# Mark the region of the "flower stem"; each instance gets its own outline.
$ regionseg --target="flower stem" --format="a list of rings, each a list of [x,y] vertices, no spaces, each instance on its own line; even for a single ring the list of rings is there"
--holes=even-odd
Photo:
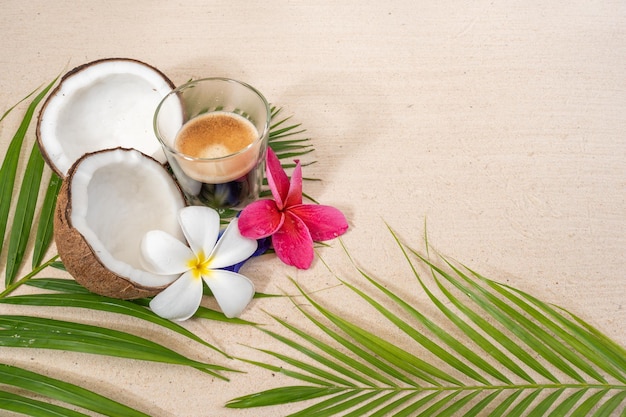
[[[22,278],[14,282],[6,287],[5,290],[0,293],[0,298],[4,298],[9,295],[18,288],[22,285],[29,281],[33,277],[56,261],[60,256],[57,254],[47,261],[35,268],[29,273]]]

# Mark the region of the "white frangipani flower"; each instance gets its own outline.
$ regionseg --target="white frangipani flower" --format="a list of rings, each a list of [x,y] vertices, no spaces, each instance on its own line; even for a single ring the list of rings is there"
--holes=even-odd
[[[141,251],[147,268],[160,275],[173,275],[172,283],[150,301],[150,308],[158,315],[164,318],[180,321],[190,318],[199,307],[202,296],[202,279],[208,285],[223,313],[228,317],[237,317],[252,299],[255,292],[253,283],[243,275],[223,269],[248,259],[257,250],[257,241],[241,236],[237,223],[239,219],[233,219],[218,241],[220,222],[219,214],[211,208],[199,206],[190,206],[179,210],[178,219],[189,246],[167,233],[159,230],[150,231],[144,237],[141,244]]]

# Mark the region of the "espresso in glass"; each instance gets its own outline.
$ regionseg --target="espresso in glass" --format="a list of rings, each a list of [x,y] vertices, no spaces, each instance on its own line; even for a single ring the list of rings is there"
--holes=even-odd
[[[257,167],[259,159],[258,152],[245,152],[255,143],[259,134],[254,125],[244,117],[233,112],[215,111],[197,116],[186,123],[176,136],[174,143],[175,150],[185,155],[202,160],[211,160],[210,164],[180,158],[178,162],[181,170],[192,179],[198,181],[191,196],[198,203],[220,209],[236,207],[247,201],[247,196],[259,188],[263,170]]]
[[[271,114],[269,104],[259,92],[248,84],[225,78],[206,78],[187,83],[175,89],[166,96],[157,107],[154,118],[154,128],[175,179],[184,193],[188,203],[192,205],[204,205],[217,209],[224,218],[232,217],[249,203],[259,197],[262,185]]]

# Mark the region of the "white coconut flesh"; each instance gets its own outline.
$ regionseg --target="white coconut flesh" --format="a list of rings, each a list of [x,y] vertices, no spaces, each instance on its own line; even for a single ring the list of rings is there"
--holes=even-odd
[[[64,177],[74,162],[87,153],[99,150],[120,147],[137,149],[164,164],[165,158],[160,145],[153,132],[152,123],[154,112],[162,98],[173,89],[173,85],[170,80],[153,67],[135,60],[121,59],[106,59],[81,66],[64,77],[58,87],[48,98],[41,113],[38,128],[38,137],[45,159],[57,173]]]
[[[135,150],[115,149],[92,154],[82,160],[70,177],[71,203],[71,224],[85,239],[98,259],[108,270],[137,284],[147,287],[155,287],[169,284],[173,277],[156,275],[145,270],[142,266],[140,247],[141,238],[150,230],[162,230],[184,241],[184,237],[177,221],[177,213],[185,204],[179,188],[161,164]]]

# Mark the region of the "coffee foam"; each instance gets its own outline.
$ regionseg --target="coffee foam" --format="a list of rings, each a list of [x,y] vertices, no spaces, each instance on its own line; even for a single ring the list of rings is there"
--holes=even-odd
[[[250,172],[257,165],[260,155],[261,141],[258,140],[258,132],[253,124],[247,119],[237,114],[221,111],[204,114],[192,119],[183,126],[175,139],[174,146],[179,153],[175,157],[182,171],[190,178],[197,181],[210,184],[226,183],[241,178]]]
[[[223,111],[204,113],[192,119],[184,125],[176,137],[175,144],[176,150],[186,155],[196,158],[221,158],[240,151],[248,146],[257,139],[258,133],[254,125],[247,119],[237,114]]]

